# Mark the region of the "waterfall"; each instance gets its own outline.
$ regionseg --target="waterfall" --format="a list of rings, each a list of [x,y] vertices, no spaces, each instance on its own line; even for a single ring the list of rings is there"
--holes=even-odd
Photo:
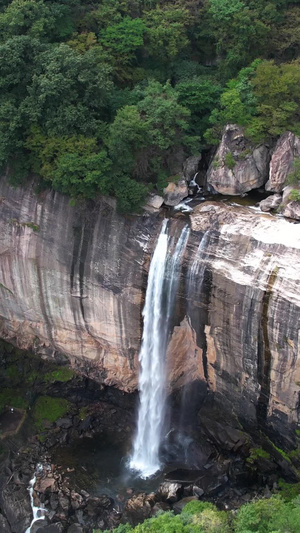
[[[130,462],[130,467],[140,472],[142,477],[147,478],[160,469],[159,452],[162,436],[165,413],[166,393],[166,379],[165,358],[169,331],[178,283],[180,271],[180,260],[188,239],[189,231],[187,225],[182,231],[180,237],[173,253],[168,252],[168,245],[167,220],[164,220],[162,227],[150,265],[144,310],[143,309],[144,328],[141,348],[139,356],[140,366],[139,386],[140,390],[140,403],[138,415],[137,430],[133,448],[133,452]]]

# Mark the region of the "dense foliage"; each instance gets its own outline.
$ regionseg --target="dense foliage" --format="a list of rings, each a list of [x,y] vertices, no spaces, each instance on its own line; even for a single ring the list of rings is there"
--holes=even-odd
[[[72,196],[94,197],[98,193],[115,195],[122,210],[128,212],[139,207],[149,188],[162,187],[166,178],[176,172],[175,155],[189,156],[218,141],[225,122],[236,122],[245,127],[248,135],[257,142],[269,137],[276,137],[288,129],[300,134],[300,97],[299,93],[300,69],[300,7],[298,1],[276,0],[115,0],[0,0],[0,166],[8,168],[16,183],[32,172],[36,173],[43,183]]]
[[[175,515],[171,512],[165,512],[145,521],[133,528],[128,524],[120,525],[113,533],[299,533],[300,529],[300,497],[298,496],[291,501],[283,499],[278,496],[274,496],[269,499],[264,499],[248,504],[242,506],[235,515],[229,512],[218,511],[216,507],[210,503],[196,501],[192,501],[186,505],[180,515]]]

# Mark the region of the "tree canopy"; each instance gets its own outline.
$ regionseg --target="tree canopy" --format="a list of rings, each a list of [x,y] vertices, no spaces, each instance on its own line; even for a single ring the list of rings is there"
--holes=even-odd
[[[98,0],[88,3],[78,0],[0,0],[0,166],[10,168],[10,174],[20,179],[34,171],[45,184],[72,196],[94,197],[97,193],[116,195],[120,209],[127,211],[138,208],[150,188],[160,188],[164,178],[173,172],[175,159],[179,152],[184,158],[218,142],[225,122],[236,122],[245,128],[248,135],[259,143],[262,139],[275,138],[288,129],[299,134],[299,96],[300,8],[297,1],[276,0],[178,0],[174,2],[158,0]]]

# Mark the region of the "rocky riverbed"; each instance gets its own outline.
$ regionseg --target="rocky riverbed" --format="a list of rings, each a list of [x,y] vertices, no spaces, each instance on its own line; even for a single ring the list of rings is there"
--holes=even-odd
[[[222,509],[235,508],[256,496],[268,495],[272,489],[276,489],[279,474],[291,481],[297,480],[296,462],[272,445],[271,441],[258,435],[252,437],[243,431],[235,418],[224,414],[213,395],[208,396],[179,437],[176,429],[177,419],[170,424],[173,428],[163,446],[164,470],[150,481],[140,481],[126,469],[126,459],[130,450],[134,426],[136,397],[109,387],[101,387],[92,381],[74,374],[64,365],[53,364],[3,343],[1,349],[0,381],[2,409],[8,416],[3,417],[0,474],[0,524],[2,533],[25,533],[32,522],[32,509],[29,491],[30,482],[35,478],[32,495],[34,507],[44,509],[42,518],[33,524],[30,533],[92,533],[93,529],[109,529],[127,521],[134,525],[161,510],[173,509],[178,513],[187,501],[199,498],[216,502]],[[4,425],[11,422],[8,413],[17,407],[27,415],[18,432],[6,434]],[[176,397],[169,400],[176,404]]]

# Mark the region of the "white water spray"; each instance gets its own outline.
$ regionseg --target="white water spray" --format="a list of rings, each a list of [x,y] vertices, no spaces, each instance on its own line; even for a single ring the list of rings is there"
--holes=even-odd
[[[167,220],[165,220],[157,242],[150,266],[144,311],[143,309],[144,327],[142,343],[139,357],[140,367],[139,385],[140,389],[140,405],[138,414],[137,433],[135,438],[132,457],[130,461],[130,468],[139,471],[143,478],[149,477],[160,469],[159,452],[161,442],[165,412],[166,388],[165,359],[170,322],[176,293],[180,268],[180,258],[187,242],[189,231],[186,226],[182,232],[172,256],[168,256],[168,245]]]

